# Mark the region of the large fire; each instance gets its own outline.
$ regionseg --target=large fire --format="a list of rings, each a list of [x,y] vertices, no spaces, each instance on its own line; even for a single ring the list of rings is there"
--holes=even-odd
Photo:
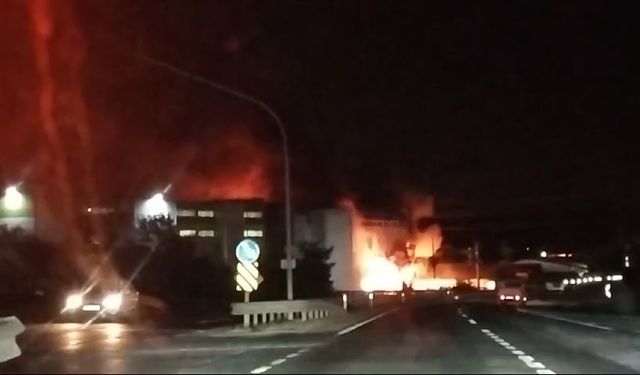
[[[407,210],[407,222],[388,220],[366,220],[351,200],[344,200],[339,203],[341,207],[350,212],[353,231],[352,235],[354,258],[358,268],[360,286],[363,291],[400,291],[406,286],[419,290],[432,289],[455,286],[455,280],[443,280],[432,278],[428,279],[430,259],[434,256],[442,243],[442,237],[439,225],[430,222],[425,228],[421,227],[420,222],[433,216],[433,198],[425,198],[415,195],[406,200]]]
[[[433,196],[425,196],[414,193],[405,193],[404,200],[405,211],[410,221],[410,240],[414,246],[414,258],[420,258],[427,259],[434,256],[442,244],[442,236],[440,227],[437,223],[429,222],[435,213]]]

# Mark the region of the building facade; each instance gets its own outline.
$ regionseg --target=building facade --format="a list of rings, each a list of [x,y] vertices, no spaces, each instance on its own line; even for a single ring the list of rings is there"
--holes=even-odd
[[[160,196],[155,196],[150,199],[137,205],[135,216],[137,220],[147,217],[161,215],[171,217],[175,225],[178,235],[192,240],[195,247],[197,256],[205,257],[232,266],[237,262],[235,251],[237,245],[244,239],[251,239],[258,243],[263,252],[269,245],[276,246],[282,241],[284,230],[280,212],[280,206],[269,203],[261,199],[232,200],[188,201],[163,201]]]
[[[230,265],[236,263],[235,249],[239,242],[247,238],[254,240],[264,249],[267,229],[265,222],[268,216],[268,206],[264,200],[232,200],[228,201],[176,202],[176,214],[175,221],[178,234],[182,237],[193,239],[198,254],[222,261]]]

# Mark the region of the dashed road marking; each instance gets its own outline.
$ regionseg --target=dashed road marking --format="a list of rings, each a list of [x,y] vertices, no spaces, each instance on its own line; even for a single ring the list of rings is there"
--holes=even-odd
[[[540,374],[556,374],[555,372],[549,369],[539,369],[535,371],[537,372],[535,373]]]
[[[526,355],[526,353],[521,350],[519,350],[508,342],[492,332],[488,329],[483,328],[479,330],[497,343],[515,355],[530,368],[536,369],[536,374],[555,374],[555,372],[550,369],[546,368],[544,364],[540,362],[535,360],[532,356]],[[470,324],[477,324],[476,320],[469,319]]]
[[[261,366],[251,371],[252,374],[258,374],[263,373],[271,369],[271,366]]]
[[[541,363],[536,361],[533,357],[526,355],[522,355],[517,357],[529,367],[532,368],[540,369],[544,369],[546,367]]]
[[[269,366],[262,366],[255,369],[250,372],[253,374],[258,374],[263,373],[271,369],[272,367],[280,365],[284,363],[287,359],[291,359],[297,357],[306,352],[310,350],[310,348],[306,347],[307,348],[303,348],[299,349],[297,352],[290,353],[285,356],[285,358],[276,359],[271,362]]]

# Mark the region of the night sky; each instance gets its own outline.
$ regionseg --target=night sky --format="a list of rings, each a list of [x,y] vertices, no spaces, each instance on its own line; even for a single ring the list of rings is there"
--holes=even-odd
[[[155,1],[71,2],[71,8],[86,49],[81,76],[89,120],[98,140],[97,163],[104,169],[102,181],[118,181],[131,195],[159,185],[162,178],[149,171],[148,164],[179,163],[185,154],[169,151],[177,144],[193,149],[214,149],[234,152],[222,145],[231,129],[240,127],[263,145],[261,153],[271,155],[267,170],[275,192],[279,191],[279,137],[273,122],[254,107],[139,62],[134,55],[140,51],[262,98],[277,110],[289,132],[298,205],[326,205],[347,194],[373,208],[396,208],[402,192],[408,189],[434,193],[441,214],[560,214],[574,210],[623,210],[640,208],[639,141],[633,134],[639,121],[637,40],[639,19],[634,9],[607,2],[541,2],[305,1]],[[15,0],[4,15],[2,42],[12,45],[5,55],[19,55],[22,63],[2,62],[1,69],[11,88],[30,81],[29,33],[21,22],[24,4]],[[12,143],[16,156],[0,165],[5,180],[30,153]],[[23,122],[21,114],[3,109],[0,115],[14,124]],[[166,146],[166,155],[156,155],[158,143]],[[137,178],[123,177],[122,168],[128,168]],[[20,105],[28,112],[29,90]],[[145,171],[148,180],[135,171],[136,165]],[[4,102],[10,95],[10,89],[0,96]]]

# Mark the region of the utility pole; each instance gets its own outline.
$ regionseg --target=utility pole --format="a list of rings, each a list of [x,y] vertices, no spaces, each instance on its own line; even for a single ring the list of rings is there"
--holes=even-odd
[[[480,289],[480,283],[479,262],[479,242],[475,240],[474,245],[474,251],[475,263],[476,283],[477,288]]]
[[[138,50],[137,56],[145,62],[172,73],[187,79],[204,85],[219,91],[224,92],[241,100],[251,103],[265,112],[273,119],[279,130],[282,139],[283,161],[284,197],[285,201],[285,225],[286,241],[285,250],[286,262],[287,300],[293,300],[293,253],[294,249],[292,231],[292,212],[290,172],[289,152],[288,139],[285,127],[280,117],[275,110],[263,101],[253,96],[231,87],[190,72],[178,67],[146,55],[142,53]]]

